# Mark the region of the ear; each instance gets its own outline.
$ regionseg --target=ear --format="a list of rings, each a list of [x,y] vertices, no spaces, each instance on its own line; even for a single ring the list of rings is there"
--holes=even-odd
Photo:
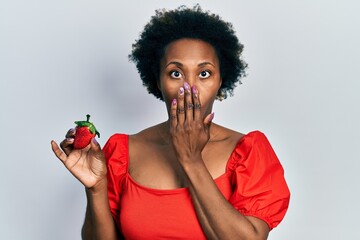
[[[221,77],[219,82],[217,94],[215,99],[216,99],[220,101],[224,100],[223,99],[223,92],[222,91],[220,92],[220,91],[222,84],[222,79]],[[220,94],[220,97],[219,95]]]
[[[222,78],[220,76],[220,79],[218,87],[218,91],[219,91],[222,85]]]

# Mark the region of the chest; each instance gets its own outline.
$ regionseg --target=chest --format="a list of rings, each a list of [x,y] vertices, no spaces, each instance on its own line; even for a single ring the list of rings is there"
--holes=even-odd
[[[206,239],[198,220],[191,198],[191,196],[187,188],[182,188],[166,190],[148,188],[138,184],[131,177],[127,177],[124,184],[125,186],[121,197],[119,222],[121,222],[121,231],[126,239]],[[233,188],[230,183],[230,175],[225,174],[215,180],[215,182],[226,199],[229,200]]]
[[[177,159],[171,146],[166,145],[146,144],[135,148],[129,147],[130,151],[129,168],[129,173],[133,180],[144,186],[155,189],[174,189],[186,187],[188,186],[187,177]],[[202,152],[202,158],[207,169],[213,178],[214,180],[225,173],[228,160],[232,153],[234,146],[226,142],[221,143],[208,143]]]

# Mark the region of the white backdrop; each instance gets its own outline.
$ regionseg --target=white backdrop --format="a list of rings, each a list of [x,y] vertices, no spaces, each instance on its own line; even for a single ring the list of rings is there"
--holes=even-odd
[[[109,136],[116,132],[132,133],[166,119],[166,111],[163,103],[150,96],[142,86],[134,65],[126,60],[132,45],[145,24],[158,8],[173,8],[183,4],[190,5],[199,2],[203,8],[219,14],[227,21],[232,22],[239,38],[245,46],[244,56],[249,65],[248,75],[235,92],[235,96],[215,105],[215,122],[245,133],[258,128],[267,135],[284,167],[292,196],[289,210],[281,225],[270,233],[269,240],[282,239],[360,239],[360,233],[357,229],[360,197],[359,157],[360,89],[360,46],[360,3],[354,0],[252,1],[167,1],[155,0],[123,2],[119,1],[69,0],[57,1],[35,0],[0,0],[0,7],[0,182],[0,239],[42,239],[47,240],[80,239],[80,230],[83,221],[86,202],[83,188],[53,155],[50,149],[50,139],[61,141],[66,131],[73,126],[73,121],[81,119],[89,112],[102,135],[99,141],[103,146]]]

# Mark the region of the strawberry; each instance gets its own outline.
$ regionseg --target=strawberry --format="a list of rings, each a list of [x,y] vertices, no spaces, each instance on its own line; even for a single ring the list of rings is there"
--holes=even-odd
[[[88,113],[87,116],[86,114],[87,120],[85,121],[75,121],[76,127],[76,131],[73,145],[74,149],[80,149],[84,148],[90,143],[91,139],[95,137],[96,134],[100,138],[100,134],[96,129],[93,123],[89,122],[90,116]]]

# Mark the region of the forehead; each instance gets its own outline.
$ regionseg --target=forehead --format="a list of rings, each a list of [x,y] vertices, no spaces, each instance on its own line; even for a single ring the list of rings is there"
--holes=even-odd
[[[175,60],[180,61],[185,63],[188,62],[210,61],[214,64],[218,64],[218,57],[214,48],[211,44],[202,40],[194,39],[190,39],[184,38],[186,39],[180,39],[172,42],[165,47],[164,52],[163,61],[164,63]]]

